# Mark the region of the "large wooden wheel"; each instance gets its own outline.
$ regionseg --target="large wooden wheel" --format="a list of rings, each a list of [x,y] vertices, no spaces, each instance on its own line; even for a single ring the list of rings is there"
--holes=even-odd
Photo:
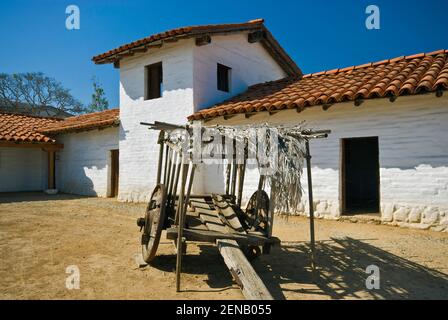
[[[257,191],[253,193],[249,200],[247,205],[243,217],[243,221],[247,230],[253,231],[257,231],[262,232],[267,237],[269,233],[268,227],[269,229],[269,197],[264,190]],[[257,203],[258,199],[260,201],[259,210],[257,214]],[[260,191],[260,196],[258,195]]]
[[[269,206],[269,198],[266,192],[262,190],[258,191],[258,190],[254,193],[253,193],[248,202],[245,212],[243,212],[240,219],[244,228],[248,231],[252,231],[261,232],[264,236],[269,237],[269,221],[270,217]],[[252,260],[258,257],[261,253],[261,248],[258,246],[241,246],[244,253],[249,260]],[[257,201],[260,201],[260,205],[258,207],[258,214],[257,211]],[[268,249],[266,253],[270,250]]]
[[[151,197],[150,201],[147,207],[143,225],[142,228],[143,231],[141,239],[143,260],[149,264],[155,257],[164,223],[165,219],[166,195],[166,187],[162,184],[158,184],[153,191]]]

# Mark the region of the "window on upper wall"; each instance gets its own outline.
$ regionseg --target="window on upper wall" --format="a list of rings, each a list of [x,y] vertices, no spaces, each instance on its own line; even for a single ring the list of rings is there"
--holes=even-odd
[[[160,98],[162,95],[163,71],[162,73],[162,62],[152,64],[145,67],[145,100]]]
[[[224,65],[218,63],[217,66],[217,89],[221,91],[228,92],[230,91],[230,82],[231,68]]]

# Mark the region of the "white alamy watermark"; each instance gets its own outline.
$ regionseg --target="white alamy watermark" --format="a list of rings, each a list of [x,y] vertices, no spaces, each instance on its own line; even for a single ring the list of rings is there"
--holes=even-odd
[[[379,30],[380,28],[380,10],[378,6],[376,5],[370,5],[366,7],[365,12],[368,15],[365,21],[365,25],[368,30]]]
[[[367,289],[369,290],[376,289],[380,289],[380,270],[378,266],[374,265],[368,265],[366,269],[366,273],[370,275],[366,278],[365,284]]]
[[[207,128],[203,127],[199,121],[195,121],[189,130],[178,129],[171,132],[168,138],[172,144],[176,145],[182,149],[182,153],[185,161],[191,160],[193,164],[203,164],[207,165],[222,164],[228,164],[233,161],[237,164],[245,164],[249,168],[259,168],[260,174],[268,176],[275,174],[278,168],[279,140],[279,132],[277,128],[265,126],[239,128],[236,130],[230,128],[216,127]]]
[[[67,30],[79,30],[80,28],[80,10],[78,6],[73,4],[68,6],[67,5],[65,12],[67,16],[65,21],[65,25]]]
[[[69,275],[66,279],[65,285],[68,290],[79,289],[80,289],[80,271],[78,266],[76,265],[68,265],[65,271]]]

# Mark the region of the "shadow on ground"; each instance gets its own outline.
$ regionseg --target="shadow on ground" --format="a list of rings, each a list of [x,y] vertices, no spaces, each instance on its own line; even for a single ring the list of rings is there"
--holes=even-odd
[[[272,249],[270,255],[265,255],[253,261],[253,265],[275,299],[285,299],[287,295],[296,299],[398,299],[448,299],[448,275],[390,253],[361,240],[351,238],[333,239],[316,243],[316,258],[317,268],[314,277],[310,267],[309,243],[283,243],[281,247]],[[195,255],[185,255],[183,261],[182,272],[188,274],[207,274],[208,278],[207,285],[215,289],[223,288],[236,287],[216,247],[209,245],[200,245],[200,253]],[[368,265],[375,265],[379,267],[380,273],[380,289],[366,290],[366,279],[370,274],[365,273]],[[173,272],[176,261],[176,255],[169,255],[159,256],[151,266],[164,271]]]
[[[68,200],[80,199],[87,198],[93,198],[89,196],[86,196],[60,193],[53,195],[49,195],[42,192],[0,192],[0,203],[13,203],[26,202],[45,201]]]
[[[214,292],[226,290],[230,288],[237,288],[237,285],[233,281],[231,276],[222,259],[216,246],[211,245],[199,244],[199,254],[189,254],[187,245],[187,255],[184,255],[182,261],[182,273],[193,275],[206,274],[208,279],[207,279],[206,283],[212,290],[183,290],[193,292],[198,291],[203,292],[207,291]],[[176,260],[176,255],[174,254],[157,256],[151,264],[151,266],[165,272],[175,272]]]
[[[311,295],[315,299],[323,298],[340,299],[448,299],[448,275],[421,265],[393,254],[360,240],[347,237],[342,239],[333,238],[327,241],[321,241],[316,244],[316,261],[317,267],[314,277],[310,267],[309,244],[305,243],[285,244],[280,248],[272,249],[271,255],[262,257],[253,264],[258,272],[270,291],[276,299],[284,299],[286,293],[290,291],[307,296]],[[367,273],[365,268],[370,265],[375,265],[379,267],[380,273],[380,289],[366,290]]]

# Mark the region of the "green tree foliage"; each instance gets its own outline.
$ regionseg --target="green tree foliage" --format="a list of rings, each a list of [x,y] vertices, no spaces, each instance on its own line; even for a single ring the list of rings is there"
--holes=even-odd
[[[108,109],[109,104],[107,98],[106,98],[104,90],[101,85],[94,76],[92,80],[93,84],[93,89],[94,91],[92,95],[92,99],[91,102],[88,107],[88,111],[91,112],[95,112],[102,111]]]

